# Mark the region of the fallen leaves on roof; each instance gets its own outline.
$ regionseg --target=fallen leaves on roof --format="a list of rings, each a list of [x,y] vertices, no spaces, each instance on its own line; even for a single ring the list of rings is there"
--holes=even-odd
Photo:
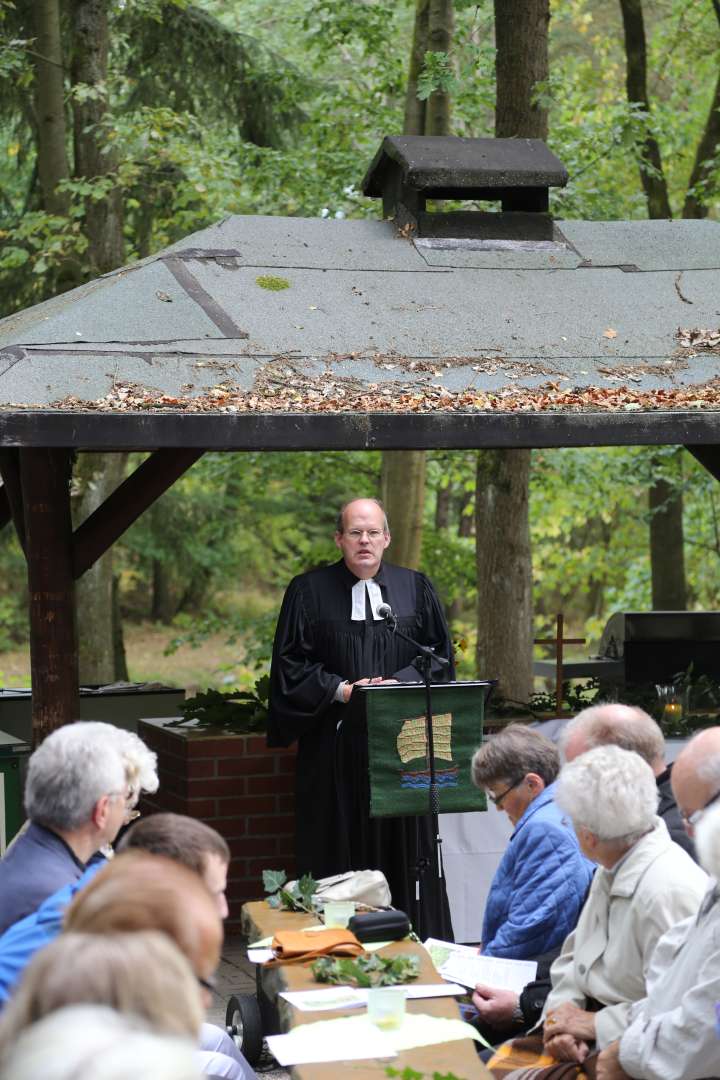
[[[396,383],[386,384],[364,383],[352,378],[339,378],[326,373],[314,378],[305,377],[301,385],[287,379],[266,379],[248,391],[226,381],[199,393],[175,396],[135,383],[117,383],[107,395],[92,401],[69,395],[49,407],[64,411],[127,412],[166,411],[193,413],[295,413],[382,412],[405,413],[455,412],[558,412],[658,410],[720,410],[720,377],[701,385],[640,390],[626,386],[565,388],[552,381],[531,389],[509,386],[492,392],[466,388],[460,391],[451,391],[441,386],[408,386]],[[9,405],[12,409],[47,408],[39,405]]]
[[[720,328],[715,329],[699,328],[685,328],[679,327],[677,333],[677,338],[679,343],[682,348],[691,349],[720,350]]]

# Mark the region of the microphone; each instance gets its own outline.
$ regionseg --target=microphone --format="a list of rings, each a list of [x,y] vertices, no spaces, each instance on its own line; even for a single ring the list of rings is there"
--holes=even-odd
[[[387,621],[394,621],[396,617],[393,612],[391,606],[387,603],[382,603],[376,608],[376,613]]]

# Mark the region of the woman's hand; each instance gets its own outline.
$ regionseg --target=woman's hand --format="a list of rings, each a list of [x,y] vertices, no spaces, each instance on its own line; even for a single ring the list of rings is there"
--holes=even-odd
[[[545,1051],[558,1060],[563,1061],[582,1063],[588,1055],[589,1047],[587,1043],[568,1034],[560,1034],[545,1040]]]
[[[548,1012],[544,1022],[545,1041],[558,1035],[568,1034],[579,1040],[590,1042],[596,1041],[596,1014],[582,1009],[570,1002],[566,1002]]]

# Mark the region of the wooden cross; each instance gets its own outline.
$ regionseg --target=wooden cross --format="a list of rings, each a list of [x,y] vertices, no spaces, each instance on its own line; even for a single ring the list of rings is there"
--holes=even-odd
[[[563,638],[564,620],[563,614],[558,614],[556,618],[556,635],[554,639],[534,639],[534,644],[549,645],[554,645],[556,650],[556,710],[557,718],[562,718],[563,659],[563,647],[567,644],[584,644],[586,639],[567,639]]]

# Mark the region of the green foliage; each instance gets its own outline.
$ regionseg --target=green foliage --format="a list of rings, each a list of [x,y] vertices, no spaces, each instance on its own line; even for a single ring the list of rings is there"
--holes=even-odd
[[[304,875],[288,889],[284,887],[287,881],[286,871],[279,871],[263,870],[263,887],[268,894],[267,901],[270,907],[290,911],[302,911],[307,913],[314,914],[312,900],[317,888],[318,882],[310,875]]]
[[[263,733],[267,730],[269,677],[265,676],[256,682],[254,692],[237,692],[223,693],[210,689],[184,701],[179,707],[183,719],[170,722],[169,727],[186,725],[192,721],[194,729],[217,729],[234,734]]]
[[[419,958],[411,956],[381,957],[378,953],[362,954],[356,958],[336,958],[329,956],[321,957],[312,963],[312,971],[316,981],[336,984],[357,986],[363,988],[398,985],[416,979],[420,970]]]
[[[424,56],[424,63],[418,79],[417,97],[421,100],[427,100],[433,92],[440,91],[446,93],[453,93],[457,86],[457,79],[454,72],[451,57],[446,52],[433,52],[427,51]]]
[[[407,1066],[400,1070],[388,1065],[385,1070],[386,1076],[400,1080],[462,1080],[452,1072],[444,1073],[434,1071],[432,1075],[421,1073]]]

